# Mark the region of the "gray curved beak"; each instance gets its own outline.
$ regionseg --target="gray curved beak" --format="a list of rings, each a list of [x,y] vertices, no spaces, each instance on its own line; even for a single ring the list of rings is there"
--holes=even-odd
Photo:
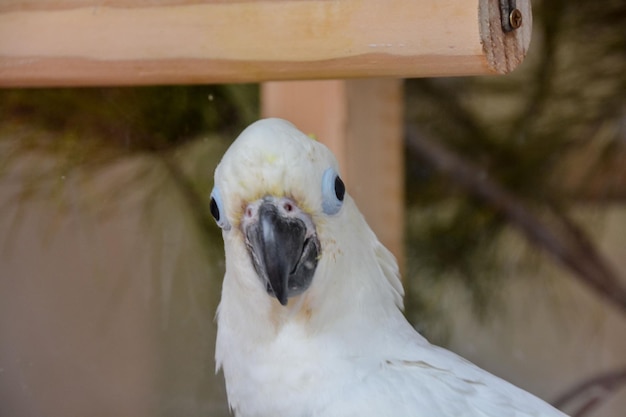
[[[287,305],[288,298],[301,294],[310,286],[315,272],[320,252],[320,244],[310,217],[299,209],[291,200],[283,198],[279,199],[267,197],[248,206],[245,219],[242,225],[248,251],[255,269],[259,277],[264,284],[268,293],[276,298],[283,306]]]

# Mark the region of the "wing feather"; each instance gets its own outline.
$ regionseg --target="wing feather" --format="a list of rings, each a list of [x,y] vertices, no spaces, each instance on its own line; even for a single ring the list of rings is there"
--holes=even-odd
[[[424,354],[421,360],[384,360],[376,366],[370,364],[370,372],[353,381],[348,388],[315,415],[321,417],[440,417],[567,417],[562,413],[534,396],[483,370],[455,354],[430,344],[425,348],[420,348]],[[359,364],[359,368],[363,369],[363,364]]]

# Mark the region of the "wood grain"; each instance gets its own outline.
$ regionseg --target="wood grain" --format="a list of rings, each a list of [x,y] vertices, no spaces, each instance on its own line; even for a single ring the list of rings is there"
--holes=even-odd
[[[509,34],[502,33],[497,0],[264,0],[250,1],[118,0],[104,1],[56,0],[5,0],[0,7],[0,86],[89,85],[117,85],[244,82],[274,80],[339,78],[384,76],[405,77],[502,73],[510,71],[522,61],[528,47],[531,22],[529,0],[517,0],[518,6],[529,17],[523,27]]]

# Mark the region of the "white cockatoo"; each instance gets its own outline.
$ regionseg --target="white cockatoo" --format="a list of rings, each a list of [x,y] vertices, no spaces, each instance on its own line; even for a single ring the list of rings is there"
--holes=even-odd
[[[377,239],[345,189],[335,157],[325,146],[304,134],[285,120],[264,118],[245,129],[224,155],[215,172],[215,186],[211,195],[211,211],[222,231],[225,247],[226,269],[217,317],[218,327],[216,350],[217,368],[223,370],[230,407],[238,417],[411,417],[488,416],[493,417],[566,416],[542,400],[481,369],[453,353],[431,344],[410,325],[403,315],[403,290],[396,261],[392,255]]]

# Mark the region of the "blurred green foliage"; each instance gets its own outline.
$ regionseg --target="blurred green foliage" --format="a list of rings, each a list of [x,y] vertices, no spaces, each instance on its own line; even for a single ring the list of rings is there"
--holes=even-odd
[[[125,153],[163,151],[169,150],[209,133],[218,133],[229,138],[258,117],[258,87],[254,85],[212,85],[208,86],[169,86],[126,88],[35,89],[16,89],[0,90],[0,112],[4,124],[35,126],[56,135],[56,142],[73,137],[83,140],[98,139],[103,147],[116,148]]]

